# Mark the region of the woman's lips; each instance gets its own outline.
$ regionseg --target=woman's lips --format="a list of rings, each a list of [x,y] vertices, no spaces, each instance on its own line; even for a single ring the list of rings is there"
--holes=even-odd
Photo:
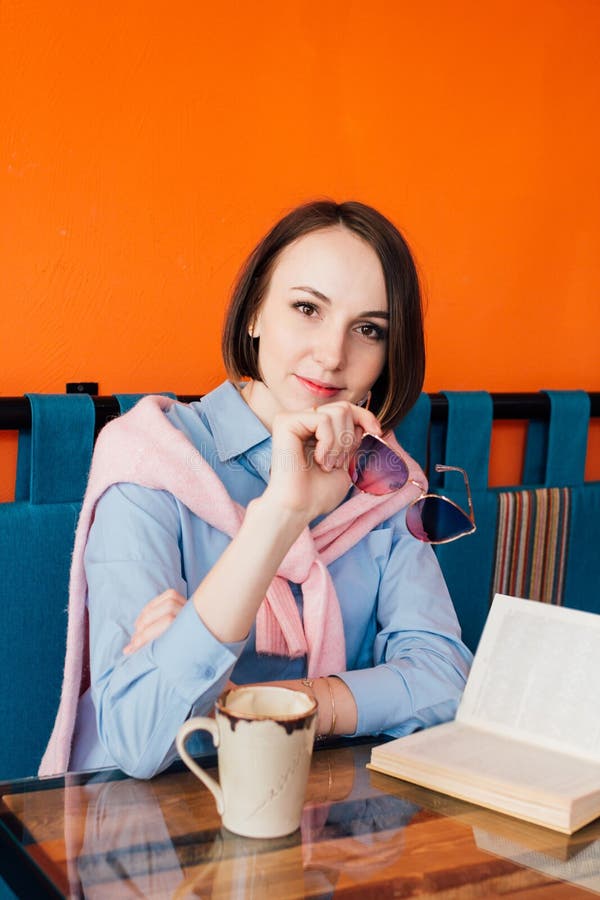
[[[314,395],[319,397],[330,398],[334,396],[340,392],[341,388],[309,380],[298,375],[295,376],[304,388]]]

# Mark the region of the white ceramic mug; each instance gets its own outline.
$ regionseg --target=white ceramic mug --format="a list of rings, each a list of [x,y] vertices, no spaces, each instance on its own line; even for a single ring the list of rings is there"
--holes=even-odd
[[[317,701],[302,692],[269,685],[238,687],[225,692],[215,704],[215,718],[195,717],[184,723],[178,731],[176,741],[178,752],[185,763],[213,794],[224,826],[231,832],[248,837],[265,838],[280,837],[291,833],[299,827],[303,806],[317,720]],[[197,730],[209,731],[217,748],[220,784],[203,770],[191,757],[185,749],[186,738]]]

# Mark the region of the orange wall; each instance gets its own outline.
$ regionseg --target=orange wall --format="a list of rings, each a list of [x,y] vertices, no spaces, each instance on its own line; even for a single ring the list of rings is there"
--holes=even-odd
[[[425,389],[536,390],[543,387],[600,389],[598,346],[600,270],[599,194],[600,4],[594,0],[431,0],[426,5],[402,0],[270,0],[210,5],[192,0],[3,0],[0,16],[0,81],[3,95],[0,140],[0,260],[2,309],[0,395],[63,390],[67,380],[98,380],[101,393],[171,389],[181,393],[204,392],[222,379],[218,334],[229,289],[242,258],[272,221],[294,204],[316,196],[362,199],[379,207],[404,229],[419,261],[427,297],[428,365]],[[0,491],[10,496],[14,464],[14,439],[0,434]],[[496,437],[494,478],[512,480],[519,474],[507,457],[512,431]],[[587,473],[600,478],[600,429],[593,427]]]

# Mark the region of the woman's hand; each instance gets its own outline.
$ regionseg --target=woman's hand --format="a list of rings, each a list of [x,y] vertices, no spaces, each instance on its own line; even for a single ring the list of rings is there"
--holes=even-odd
[[[331,511],[342,501],[350,486],[348,471],[349,462],[365,431],[380,435],[381,427],[375,416],[363,408],[345,401],[325,404],[314,409],[298,412],[277,414],[273,421],[273,443],[270,481],[264,496],[290,512],[305,514],[306,524],[319,515]]]
[[[135,629],[130,641],[123,651],[126,655],[136,651],[163,633],[172,623],[187,601],[183,596],[173,589],[168,589],[151,600],[143,609],[134,624]]]

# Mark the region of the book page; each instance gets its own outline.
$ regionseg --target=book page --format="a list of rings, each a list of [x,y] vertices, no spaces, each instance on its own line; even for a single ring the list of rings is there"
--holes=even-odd
[[[375,748],[372,752],[372,763],[377,766],[386,762],[400,774],[421,772],[442,774],[450,785],[461,781],[471,786],[493,789],[513,797],[525,794],[532,802],[547,803],[564,802],[594,790],[600,790],[600,764],[566,755],[557,751],[532,748],[530,744],[478,729],[455,721],[406,736]]]
[[[496,594],[476,655],[464,694],[457,713],[457,720],[536,744],[600,761],[600,616]]]

